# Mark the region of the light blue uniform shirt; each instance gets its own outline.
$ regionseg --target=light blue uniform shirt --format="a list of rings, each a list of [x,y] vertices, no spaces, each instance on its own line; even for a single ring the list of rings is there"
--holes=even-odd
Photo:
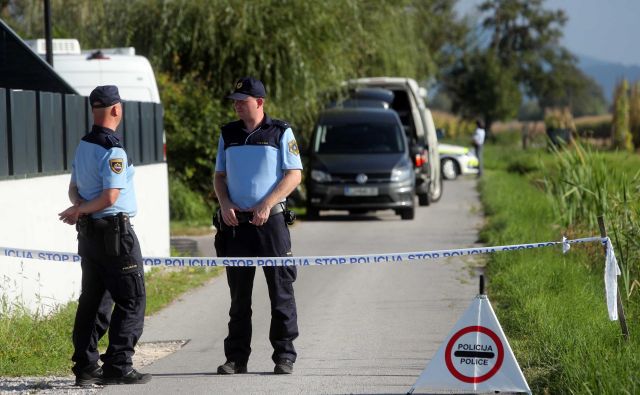
[[[272,192],[275,187],[282,179],[286,170],[303,169],[297,144],[291,128],[287,127],[283,130],[285,123],[265,117],[263,124],[257,129],[251,133],[247,133],[237,121],[228,125],[220,137],[215,169],[216,172],[225,172],[229,197],[241,210],[246,210],[256,205]],[[225,141],[225,134],[230,141]]]
[[[116,137],[112,135],[105,135],[110,130],[93,125],[92,132],[85,136],[78,145],[72,167],[71,182],[76,184],[80,196],[87,201],[95,199],[106,189],[120,189],[120,195],[113,205],[90,215],[94,218],[100,218],[113,215],[122,212],[134,217],[137,211],[135,191],[133,182],[135,171],[133,165],[129,165],[126,152],[120,145]],[[114,143],[118,146],[110,146]]]

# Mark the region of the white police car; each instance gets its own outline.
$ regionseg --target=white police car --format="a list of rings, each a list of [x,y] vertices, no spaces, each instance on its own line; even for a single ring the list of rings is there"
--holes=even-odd
[[[477,156],[475,154],[470,148],[456,145],[439,143],[438,147],[440,155],[441,169],[443,178],[447,180],[454,180],[460,175],[473,175],[478,173],[479,163]]]

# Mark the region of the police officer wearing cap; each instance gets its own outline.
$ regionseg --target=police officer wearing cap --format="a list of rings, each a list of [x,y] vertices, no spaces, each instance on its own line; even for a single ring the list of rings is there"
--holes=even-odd
[[[240,120],[222,126],[215,168],[215,191],[221,207],[217,215],[216,252],[219,257],[283,257],[292,255],[290,235],[287,223],[292,221],[285,205],[286,197],[300,184],[302,167],[298,147],[291,128],[287,123],[269,117],[264,111],[266,93],[262,82],[252,77],[246,77],[237,81],[234,92],[228,98],[234,100],[234,108]],[[264,273],[267,282],[271,304],[271,322],[269,338],[273,348],[274,374],[291,374],[297,354],[292,341],[298,337],[297,316],[293,285],[297,275],[296,267],[263,267]],[[224,342],[226,362],[218,367],[218,374],[246,373],[248,360],[251,352],[251,300],[253,283],[256,271],[255,267],[227,267],[226,272],[231,298],[229,333]]]
[[[77,228],[82,271],[82,287],[73,329],[74,363],[73,371],[76,377],[76,385],[106,384],[139,384],[149,382],[151,374],[141,374],[131,367],[135,346],[142,333],[146,300],[142,257],[138,240],[129,220],[137,211],[133,181],[134,169],[114,132],[122,119],[122,106],[117,86],[98,86],[89,94],[94,122],[91,132],[84,136],[76,149],[68,195],[73,205],[59,214],[60,220]],[[109,344],[105,353],[100,357],[97,348],[98,341],[109,328]],[[98,364],[99,356],[103,363],[102,368]]]

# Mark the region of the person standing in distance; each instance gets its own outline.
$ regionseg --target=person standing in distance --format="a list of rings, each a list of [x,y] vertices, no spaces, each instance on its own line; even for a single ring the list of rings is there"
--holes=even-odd
[[[477,177],[480,178],[483,172],[483,147],[485,140],[486,133],[483,125],[482,121],[478,120],[476,122],[476,128],[472,137],[472,143],[474,147],[475,153],[478,159],[479,165]]]
[[[133,180],[134,168],[128,160],[127,155],[115,134],[122,117],[122,106],[117,86],[97,86],[89,96],[94,122],[91,132],[83,137],[75,152],[68,195],[73,205],[59,214],[60,220],[71,225],[75,224],[78,231],[78,252],[81,257],[82,285],[73,331],[74,352],[72,359],[75,363],[73,370],[76,377],[76,385],[103,384],[142,384],[151,380],[151,375],[138,373],[132,366],[134,348],[143,331],[146,298],[143,265],[140,246],[129,220],[137,211]],[[102,368],[98,364],[97,342],[109,326],[109,346],[101,358],[103,362]],[[112,299],[115,304],[112,314]]]
[[[302,167],[298,147],[290,126],[285,122],[270,118],[264,111],[266,93],[262,82],[252,77],[245,77],[237,81],[234,92],[226,98],[233,99],[235,112],[240,119],[222,127],[215,167],[214,188],[221,207],[217,215],[218,229],[215,242],[217,257],[283,257],[292,255],[290,235],[285,216],[285,198],[300,184]],[[274,350],[272,356],[275,374],[291,374],[297,354],[292,341],[298,337],[297,315],[293,284],[297,275],[296,267],[263,267],[264,273],[267,282],[271,304],[271,321],[269,338]],[[246,373],[248,360],[251,352],[251,299],[256,267],[227,267],[226,272],[231,298],[229,333],[224,342],[226,362],[217,368],[219,374]]]

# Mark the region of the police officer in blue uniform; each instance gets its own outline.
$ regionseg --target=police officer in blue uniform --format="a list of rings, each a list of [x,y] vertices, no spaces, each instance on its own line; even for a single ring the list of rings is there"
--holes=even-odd
[[[291,256],[291,241],[287,224],[292,222],[285,204],[286,198],[300,182],[302,166],[297,144],[290,126],[284,122],[270,118],[264,111],[266,93],[262,82],[252,77],[246,77],[237,81],[234,92],[228,98],[234,100],[234,108],[240,120],[228,124],[222,127],[215,168],[215,191],[221,207],[217,215],[216,252],[219,257],[276,257]],[[271,323],[269,337],[273,348],[274,374],[291,374],[297,354],[292,341],[298,337],[297,316],[293,285],[297,275],[296,267],[263,267],[264,273],[267,282],[271,304]],[[246,373],[248,360],[251,352],[251,297],[256,267],[228,267],[226,271],[231,298],[229,333],[224,342],[226,362],[218,367],[218,374]]]
[[[76,385],[106,384],[139,384],[149,382],[151,374],[141,374],[131,367],[135,346],[142,333],[146,300],[142,257],[139,242],[129,220],[137,211],[133,179],[135,171],[115,133],[116,129],[122,118],[122,106],[117,86],[97,86],[90,95],[94,124],[90,133],[83,137],[76,150],[69,188],[69,197],[73,205],[59,214],[60,220],[77,228],[82,271],[82,287],[73,330],[74,353],[72,359],[75,363],[73,370],[76,377]],[[109,327],[109,346],[101,358],[103,362],[102,368],[98,364],[97,342]]]

